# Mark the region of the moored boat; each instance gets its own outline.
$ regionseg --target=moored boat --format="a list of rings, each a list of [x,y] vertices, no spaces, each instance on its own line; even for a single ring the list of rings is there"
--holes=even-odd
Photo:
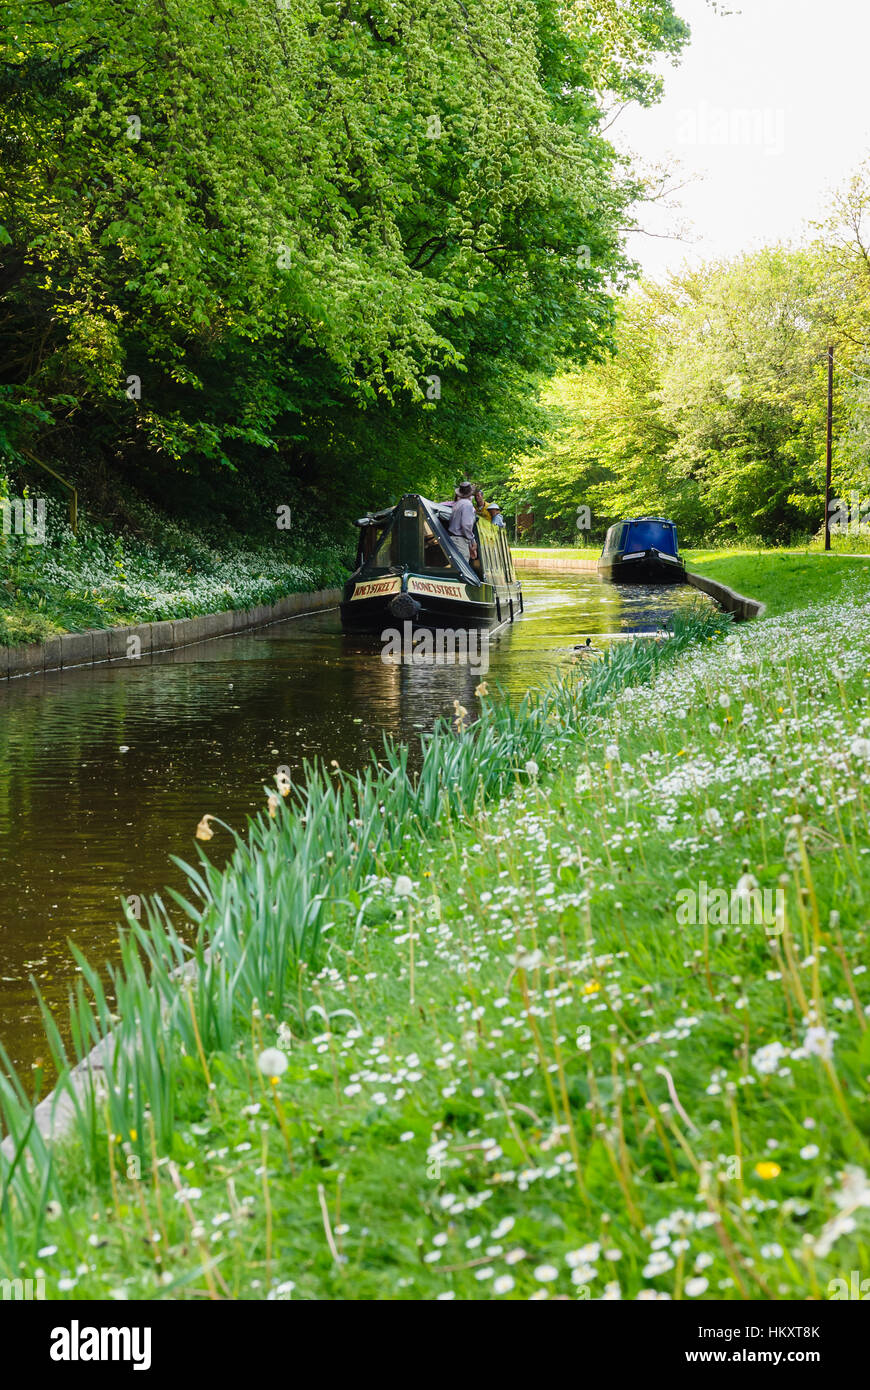
[[[665,584],[686,582],[686,569],[679,554],[677,531],[674,523],[668,519],[655,517],[640,517],[619,522],[609,528],[606,534],[603,551],[597,563],[598,573],[604,578],[619,583]]]
[[[494,525],[488,517],[478,516],[475,525],[478,559],[465,559],[449,535],[450,506],[407,493],[396,506],[358,519],[360,532],[355,569],[344,589],[341,611],[342,625],[348,630],[378,632],[387,627],[410,620],[417,628],[450,628],[489,627],[514,620],[523,609],[521,585],[515,574],[506,528]]]

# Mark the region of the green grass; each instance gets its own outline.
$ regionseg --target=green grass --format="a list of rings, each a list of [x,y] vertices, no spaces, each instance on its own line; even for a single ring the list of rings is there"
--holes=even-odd
[[[835,1277],[866,1276],[868,1134],[867,922],[870,905],[870,683],[865,656],[870,621],[862,605],[841,604],[733,629],[725,639],[697,623],[666,644],[628,643],[515,710],[490,696],[477,726],[435,730],[414,783],[397,748],[362,780],[324,771],[256,818],[224,874],[203,864],[191,872],[187,907],[171,911],[196,923],[199,974],[185,991],[169,973],[185,953],[164,909],[152,903],[147,925],[131,924],[122,973],[116,977],[118,1053],[107,1098],[81,1109],[74,1134],[54,1157],[27,1132],[28,1105],[5,1089],[3,1110],[23,1154],[0,1207],[0,1274],[46,1276],[48,1297],[435,1298],[825,1298]],[[736,887],[782,892],[781,911],[769,921],[685,921],[685,892]],[[86,966],[76,1012],[80,1052],[114,1023],[98,977]]]
[[[817,602],[834,602],[852,597],[865,603],[870,596],[870,555],[864,560],[816,550],[798,549],[762,550],[696,550],[683,552],[688,569],[719,581],[740,593],[764,601],[771,616],[792,612]]]

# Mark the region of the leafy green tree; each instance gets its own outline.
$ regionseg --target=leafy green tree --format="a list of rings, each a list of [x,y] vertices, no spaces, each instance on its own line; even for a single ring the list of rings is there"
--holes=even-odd
[[[344,484],[342,507],[382,486],[396,491],[526,445],[535,411],[528,384],[567,353],[580,363],[599,352],[612,330],[612,286],[629,276],[618,229],[639,189],[602,134],[602,103],[612,98],[652,101],[657,94],[654,59],[678,52],[687,35],[668,0],[474,0],[343,0],[61,0],[53,5],[18,0],[7,16],[0,79],[0,154],[6,171],[0,204],[0,380],[12,389],[5,401],[8,439],[57,453],[77,434],[112,473],[125,472],[163,496],[186,478],[252,470],[264,454],[303,493]],[[50,415],[49,429],[35,427],[35,410]]]
[[[564,536],[564,519],[578,503],[591,505],[598,535],[614,519],[634,513],[665,513],[676,519],[687,542],[758,538],[775,543],[814,533],[823,525],[827,344],[838,343],[835,407],[838,428],[833,487],[845,497],[867,477],[867,410],[870,354],[864,346],[870,327],[867,313],[870,276],[853,227],[851,237],[837,244],[831,237],[803,248],[780,246],[673,276],[665,286],[647,283],[624,300],[616,327],[614,355],[556,378],[543,396],[551,418],[541,446],[517,460],[513,472],[518,485],[536,498],[539,510]]]
[[[615,353],[600,363],[556,377],[544,393],[544,402],[552,414],[546,447],[519,460],[516,477],[540,523],[548,523],[561,540],[577,539],[578,507],[590,508],[593,537],[600,539],[609,522],[632,513],[675,512],[682,523],[695,498],[690,485],[684,485],[682,501],[669,469],[668,452],[675,437],[662,416],[660,394],[661,313],[651,289],[625,300],[617,324]]]

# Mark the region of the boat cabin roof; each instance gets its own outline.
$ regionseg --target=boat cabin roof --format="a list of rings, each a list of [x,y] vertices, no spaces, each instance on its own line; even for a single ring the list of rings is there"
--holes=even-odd
[[[507,584],[516,580],[506,529],[495,527],[489,517],[476,515],[475,525],[479,554],[476,561],[467,560],[457,548],[447,529],[451,516],[451,504],[434,502],[418,494],[405,494],[395,505],[359,518],[356,523],[361,532],[357,558],[357,571],[377,574],[405,568],[445,576],[452,574],[471,584],[486,582]]]
[[[361,528],[371,525],[382,525],[392,517],[398,507],[398,503],[377,512],[370,513],[356,520],[355,525]],[[415,495],[427,507],[443,520],[449,520],[450,510],[450,504],[436,503],[420,495]]]
[[[643,549],[656,548],[672,555],[677,555],[677,532],[675,523],[669,518],[650,516],[642,516],[623,520],[612,525],[605,534],[604,551],[616,551],[632,548]]]

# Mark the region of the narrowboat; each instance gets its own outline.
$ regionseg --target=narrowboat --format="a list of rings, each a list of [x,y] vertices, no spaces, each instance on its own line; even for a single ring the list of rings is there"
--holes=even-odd
[[[450,505],[433,502],[417,494],[406,494],[396,506],[360,518],[356,566],[344,588],[340,611],[344,630],[376,632],[409,620],[419,628],[467,628],[490,627],[513,621],[524,610],[521,586],[516,576],[505,527],[496,527],[488,517],[478,516],[475,525],[478,556],[474,561],[465,559],[455,547],[448,532]]]
[[[686,582],[686,571],[679,553],[676,525],[668,519],[653,517],[640,517],[619,522],[609,528],[606,534],[603,551],[597,563],[598,573],[604,578],[617,583],[666,584]]]

